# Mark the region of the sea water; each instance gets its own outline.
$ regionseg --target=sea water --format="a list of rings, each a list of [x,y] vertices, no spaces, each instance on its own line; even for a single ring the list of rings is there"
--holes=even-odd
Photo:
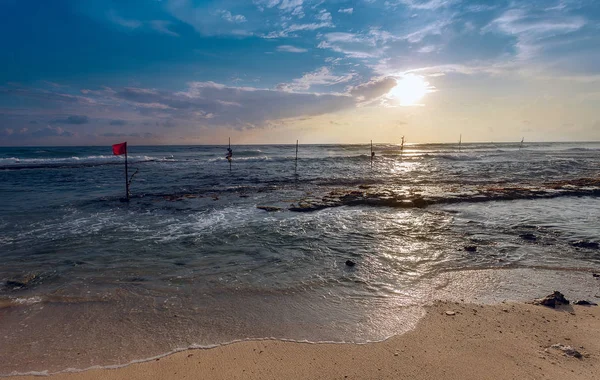
[[[297,162],[293,145],[234,146],[231,166],[224,146],[129,146],[129,175],[133,175],[130,202],[121,202],[125,195],[124,156],[113,156],[110,147],[48,147],[0,148],[0,373],[50,373],[70,369],[120,365],[191,347],[207,347],[247,339],[284,339],[313,342],[374,342],[412,329],[424,313],[423,306],[440,299],[488,302],[527,300],[559,289],[571,297],[595,298],[600,292],[600,283],[591,273],[600,268],[600,251],[592,247],[600,240],[600,143],[541,143],[533,144],[507,144],[419,145],[376,144],[372,162],[368,145],[300,145]],[[476,246],[476,252],[465,251],[464,246]]]

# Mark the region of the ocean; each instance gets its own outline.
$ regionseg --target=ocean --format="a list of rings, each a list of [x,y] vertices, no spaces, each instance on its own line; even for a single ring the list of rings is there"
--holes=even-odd
[[[234,146],[231,167],[225,158],[227,146],[129,146],[129,175],[137,172],[131,182],[131,200],[125,203],[124,156],[112,156],[111,147],[48,147],[0,148],[0,375],[81,370],[96,366],[118,366],[188,348],[212,347],[246,339],[276,339],[311,342],[363,343],[377,341],[411,330],[424,314],[424,306],[438,300],[488,303],[529,300],[559,290],[571,298],[600,298],[600,280],[591,275],[600,268],[600,143],[488,143],[478,144],[407,144],[375,144],[372,162],[369,145],[300,145],[297,162],[294,145]]]

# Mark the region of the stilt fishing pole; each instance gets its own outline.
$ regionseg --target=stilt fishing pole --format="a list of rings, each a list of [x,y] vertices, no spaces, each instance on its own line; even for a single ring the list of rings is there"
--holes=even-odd
[[[299,140],[297,140],[296,147],[295,165],[295,175],[297,175],[297,171],[298,157],[298,148]]]
[[[229,168],[231,173],[232,167],[232,155],[233,155],[231,147],[231,140],[229,136],[229,141],[228,146],[226,158],[227,159],[229,163]]]
[[[401,152],[401,156],[403,155],[403,151],[405,140],[405,136],[402,136],[401,143],[401,148],[400,146]]]

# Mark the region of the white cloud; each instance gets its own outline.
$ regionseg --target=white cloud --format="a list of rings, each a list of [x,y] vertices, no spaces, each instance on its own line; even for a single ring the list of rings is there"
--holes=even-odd
[[[391,33],[375,28],[371,28],[368,32],[361,34],[341,32],[337,32],[327,33],[321,36],[323,40],[319,43],[318,48],[325,49],[329,49],[347,56],[351,58],[364,59],[369,58],[378,57],[384,54],[385,47],[384,46],[387,42],[397,40],[401,38],[393,35]]]
[[[314,17],[318,20],[322,22],[329,23],[332,21],[332,17],[330,13],[325,10],[322,10]]]
[[[495,31],[505,34],[517,37],[517,42],[516,46],[521,59],[530,59],[537,55],[543,48],[545,39],[574,32],[585,26],[586,20],[582,17],[551,13],[534,17],[523,9],[512,9],[505,12],[483,29],[484,32]]]
[[[305,74],[300,78],[298,78],[289,83],[281,83],[277,85],[277,89],[284,91],[300,91],[307,90],[316,85],[321,85],[328,86],[336,84],[348,82],[354,78],[356,74],[352,73],[344,75],[333,75],[328,67],[322,67],[314,71]]]
[[[431,53],[436,51],[439,49],[434,45],[427,45],[418,49],[417,52],[422,53]]]
[[[111,10],[111,11],[108,12],[108,18],[114,23],[123,27],[130,29],[136,29],[142,26],[143,24],[141,21],[132,19],[127,19],[120,16],[115,12]]]
[[[353,8],[348,8],[342,9],[341,7],[338,11],[338,13],[352,14],[354,10]]]
[[[170,22],[161,20],[152,20],[154,21],[150,21],[150,24],[153,29],[158,32],[164,34],[177,37],[179,36],[178,34],[170,30],[169,29]]]
[[[427,25],[416,31],[410,33],[404,36],[404,38],[411,43],[417,43],[421,41],[428,36],[433,35],[441,35],[444,29],[452,23],[452,19],[441,19]]]
[[[437,10],[438,8],[447,7],[461,0],[400,0],[395,2],[389,2],[390,5],[397,5],[401,4],[406,6],[410,8],[424,10]]]
[[[332,23],[328,22],[323,22],[319,23],[299,24],[295,24],[291,25],[283,31],[285,35],[286,34],[291,33],[298,31],[310,31],[319,29],[324,28],[331,28],[335,26]]]
[[[277,47],[277,50],[281,52],[299,53],[303,53],[308,51],[307,49],[301,48],[296,47],[291,45],[281,45]]]
[[[302,6],[303,2],[303,0],[282,0],[278,8],[285,11],[292,11]]]
[[[219,10],[219,12],[221,16],[221,18],[231,23],[243,23],[247,21],[244,15],[233,15],[230,11],[224,10]]]

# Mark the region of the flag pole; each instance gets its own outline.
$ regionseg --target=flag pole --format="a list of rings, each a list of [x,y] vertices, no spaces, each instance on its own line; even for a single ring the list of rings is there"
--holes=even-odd
[[[129,186],[128,167],[128,158],[127,147],[127,143],[125,143],[125,174],[126,194],[126,200],[129,201]]]

